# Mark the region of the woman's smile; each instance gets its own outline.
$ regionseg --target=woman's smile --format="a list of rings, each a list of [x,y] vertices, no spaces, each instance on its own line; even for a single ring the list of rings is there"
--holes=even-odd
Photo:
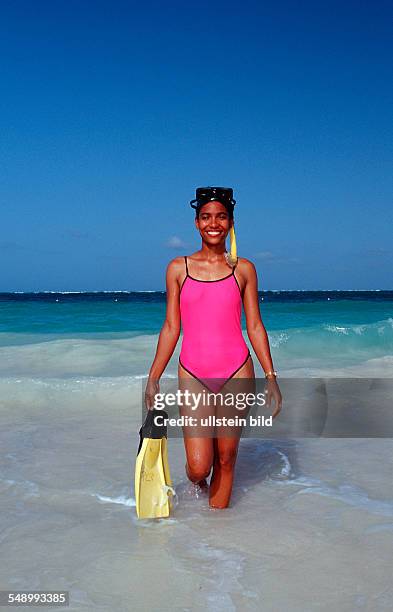
[[[222,232],[221,230],[206,230],[206,233],[210,236],[214,237],[219,235],[223,233]]]

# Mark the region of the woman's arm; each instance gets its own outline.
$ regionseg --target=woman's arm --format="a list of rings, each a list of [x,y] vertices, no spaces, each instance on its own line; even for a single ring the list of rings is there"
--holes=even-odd
[[[181,263],[184,259],[179,257],[171,261],[167,267],[166,278],[166,292],[167,298],[166,317],[160,333],[157,345],[155,357],[151,366],[145,392],[145,405],[148,410],[153,409],[155,396],[159,391],[159,380],[167,365],[175,349],[180,333],[180,310],[179,301],[180,291],[179,276],[181,273]]]
[[[243,295],[243,302],[246,319],[247,334],[257,357],[264,371],[267,372],[274,370],[267,333],[263,323],[261,319],[258,301],[258,282],[255,267],[249,260],[243,260],[242,273],[245,280],[245,285]]]
[[[159,337],[155,356],[149,372],[149,379],[158,381],[165,369],[173,353],[180,335],[180,315],[179,300],[180,290],[179,279],[180,265],[184,260],[180,257],[171,261],[167,267],[166,278],[166,292],[167,298],[166,317],[162,328]]]
[[[258,283],[256,271],[254,266],[249,260],[243,260],[242,273],[245,282],[243,294],[243,302],[246,318],[247,333],[256,355],[265,373],[274,370],[267,333],[261,319],[258,301]],[[268,378],[267,385],[265,391],[267,398],[267,405],[270,407],[273,398],[275,402],[275,407],[272,413],[272,417],[275,418],[281,410],[282,404],[282,396],[275,375]]]

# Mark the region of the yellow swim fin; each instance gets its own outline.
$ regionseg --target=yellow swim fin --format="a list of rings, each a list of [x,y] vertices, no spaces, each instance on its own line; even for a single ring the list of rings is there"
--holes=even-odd
[[[140,430],[140,442],[137,455],[135,469],[135,489],[136,509],[138,518],[155,518],[168,517],[171,509],[171,500],[173,492],[168,460],[167,445],[167,426],[162,424],[167,415],[166,411],[154,409],[149,411]]]

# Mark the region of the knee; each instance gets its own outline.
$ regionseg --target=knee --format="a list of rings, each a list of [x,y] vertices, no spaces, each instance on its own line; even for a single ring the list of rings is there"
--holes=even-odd
[[[235,464],[237,455],[237,449],[230,449],[223,451],[221,451],[218,457],[218,462],[222,470],[232,470]]]
[[[189,478],[192,482],[198,482],[208,477],[211,470],[211,466],[207,464],[197,463],[187,464],[187,474]]]

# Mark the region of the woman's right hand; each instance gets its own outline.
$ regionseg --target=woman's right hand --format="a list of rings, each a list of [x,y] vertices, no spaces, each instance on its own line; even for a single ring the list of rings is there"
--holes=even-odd
[[[272,416],[273,420],[278,415],[281,410],[282,406],[282,396],[275,376],[272,378],[268,378],[265,393],[267,396],[267,406],[270,408],[271,404],[273,398],[275,402],[275,407]]]
[[[155,395],[160,392],[159,385],[159,381],[149,378],[146,386],[145,393],[145,406],[147,410],[152,410],[154,407],[154,403]]]

